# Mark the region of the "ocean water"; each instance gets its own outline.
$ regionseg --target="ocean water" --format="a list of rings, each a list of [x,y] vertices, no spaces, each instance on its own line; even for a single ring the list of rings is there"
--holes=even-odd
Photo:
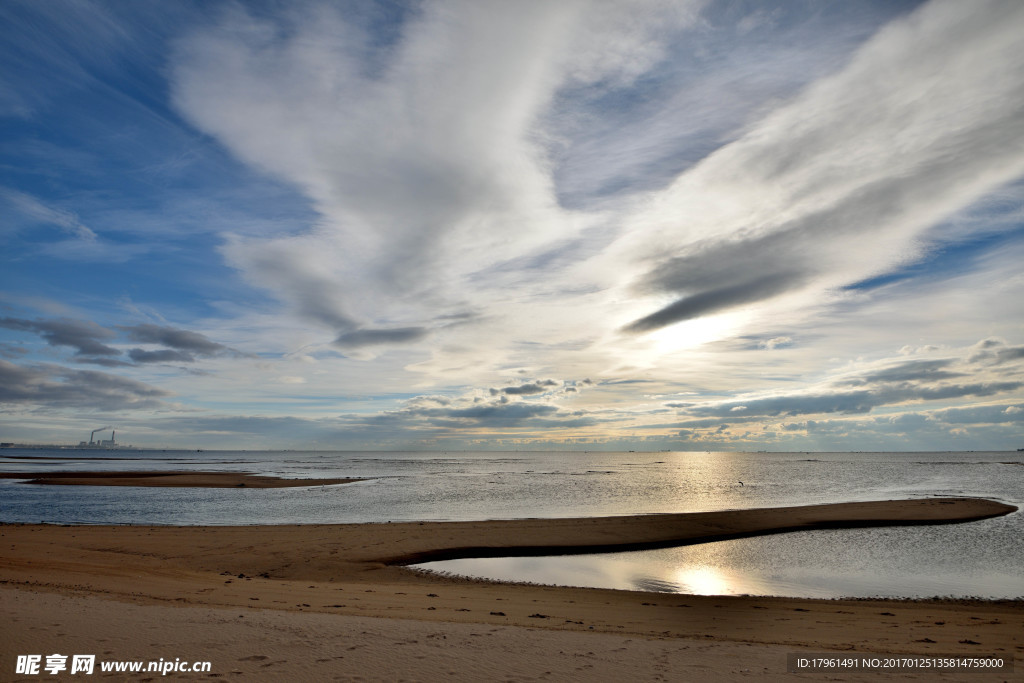
[[[354,484],[276,489],[211,489],[24,485],[13,480],[0,480],[0,522],[209,525],[505,519],[665,513],[936,496],[972,496],[989,498],[1024,507],[1024,453],[755,453],[453,452],[105,451],[6,449],[0,452],[0,471],[171,469],[197,471],[242,471],[286,477],[363,477]],[[550,558],[497,558],[430,563],[428,569],[504,580],[705,594],[752,594],[827,597],[857,596],[1018,598],[1024,595],[1024,512],[960,525],[799,532],[653,551]]]

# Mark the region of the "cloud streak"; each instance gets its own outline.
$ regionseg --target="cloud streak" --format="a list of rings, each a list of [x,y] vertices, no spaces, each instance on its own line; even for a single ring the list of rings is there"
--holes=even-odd
[[[109,340],[115,337],[114,333],[90,321],[81,321],[64,318],[52,320],[32,320],[9,318],[0,318],[0,326],[8,329],[29,331],[37,333],[51,346],[67,346],[75,349],[78,356],[113,356],[120,355],[120,351],[103,343],[101,340]]]
[[[732,307],[766,300],[810,286],[819,291],[888,270],[918,251],[929,230],[940,219],[1024,173],[1024,148],[1011,142],[1024,133],[1024,62],[1013,46],[1016,27],[1024,23],[1021,8],[1007,3],[991,3],[981,14],[956,3],[936,2],[886,27],[863,46],[843,70],[819,82],[751,128],[742,138],[721,148],[675,182],[641,222],[657,224],[659,233],[689,238],[676,255],[661,259],[640,279],[640,290],[683,295],[677,301],[632,323],[626,330],[641,332]],[[689,205],[697,211],[682,219],[672,211]],[[700,193],[710,199],[692,201]]]
[[[115,367],[127,367],[132,364],[112,357],[123,355],[123,351],[103,343],[99,340],[114,340],[118,336],[115,331],[102,327],[93,322],[65,318],[46,320],[32,320],[0,317],[0,327],[37,333],[51,346],[66,346],[76,349],[75,361]],[[181,329],[151,324],[143,324],[132,326],[118,326],[131,341],[168,347],[154,350],[134,348],[126,353],[134,363],[195,362],[197,356],[207,358],[220,355],[243,356],[238,351],[212,341],[200,333]]]
[[[0,404],[15,405],[44,405],[62,409],[98,411],[147,410],[169,407],[162,399],[170,396],[170,392],[133,380],[95,371],[73,370],[50,365],[34,367],[24,367],[0,360]]]

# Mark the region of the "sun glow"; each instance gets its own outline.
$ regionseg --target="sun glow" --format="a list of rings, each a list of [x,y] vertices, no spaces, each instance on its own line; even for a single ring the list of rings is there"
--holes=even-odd
[[[748,316],[743,313],[729,313],[703,317],[674,324],[651,333],[649,337],[653,344],[652,348],[658,355],[692,349],[708,343],[734,336]]]
[[[681,586],[683,592],[700,595],[727,595],[735,592],[732,588],[732,584],[727,576],[715,568],[706,566],[692,566],[678,569],[674,577],[674,582]]]

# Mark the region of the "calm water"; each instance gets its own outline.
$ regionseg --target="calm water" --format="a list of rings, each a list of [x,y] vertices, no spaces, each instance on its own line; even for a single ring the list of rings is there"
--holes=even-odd
[[[54,451],[6,449],[0,453],[0,470],[16,471],[136,469],[235,470],[289,477],[364,477],[366,481],[340,486],[275,489],[211,489],[108,487],[41,487],[0,480],[0,521],[19,522],[171,524],[240,524],[321,523],[557,517],[693,511],[952,495],[980,496],[1024,506],[1024,453],[791,453],[561,453],[197,452]],[[431,563],[431,569],[507,580],[706,594],[763,594],[826,597],[880,595],[914,597],[941,595],[992,597],[1024,597],[1024,512],[965,525],[805,532],[646,552],[552,558],[502,558]]]

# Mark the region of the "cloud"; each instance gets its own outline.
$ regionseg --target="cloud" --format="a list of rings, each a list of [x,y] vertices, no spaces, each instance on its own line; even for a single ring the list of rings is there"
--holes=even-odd
[[[713,405],[691,408],[688,412],[693,415],[730,417],[734,415],[768,417],[834,413],[865,414],[878,407],[911,402],[953,399],[968,397],[985,397],[1018,390],[1024,386],[1024,382],[981,382],[977,383],[943,385],[932,387],[917,386],[910,384],[899,384],[885,385],[868,390],[845,392],[814,393],[776,396],[725,402]]]
[[[171,349],[167,349],[151,351],[136,348],[130,350],[128,354],[132,361],[136,363],[153,363],[176,362],[183,362],[190,363],[195,361],[195,357],[188,353]]]
[[[984,361],[992,365],[998,365],[1024,359],[1024,346],[1009,346],[1001,339],[986,339],[977,344],[970,358],[972,362]]]
[[[16,318],[0,318],[0,326],[10,329],[30,331],[37,333],[51,346],[67,346],[76,349],[76,356],[119,356],[122,352],[99,341],[115,338],[115,333],[90,321],[81,321],[64,318],[49,320],[28,320]]]
[[[725,401],[674,403],[664,404],[679,409],[679,414],[691,418],[685,425],[690,428],[705,428],[715,425],[715,418],[753,420],[793,416],[837,413],[851,415],[865,415],[876,408],[912,403],[986,397],[1018,391],[1024,386],[1024,381],[1010,379],[1004,372],[997,376],[988,377],[971,370],[971,365],[978,360],[978,348],[989,350],[1005,348],[1005,343],[986,340],[965,350],[962,358],[936,358],[876,362],[858,371],[837,375],[816,389],[772,395],[752,396]],[[956,381],[966,377],[976,381]]]
[[[431,357],[402,367],[446,382],[457,367],[467,384],[480,381],[471,374],[513,365],[527,339],[538,358],[562,360],[568,335],[589,351],[586,372],[605,371],[607,357],[654,364],[651,350],[637,361],[633,338],[677,324],[739,311],[738,327],[783,310],[809,316],[835,301],[845,286],[913,260],[927,248],[935,224],[1024,172],[1024,153],[1003,141],[1019,137],[1024,77],[1002,65],[1021,63],[1012,27],[1024,21],[1018,9],[996,4],[971,12],[952,2],[933,2],[912,13],[817,10],[810,18],[791,14],[747,22],[743,40],[734,37],[736,17],[704,4],[526,4],[514,12],[455,2],[438,2],[373,20],[314,3],[284,14],[225,10],[219,19],[182,37],[171,63],[173,102],[183,116],[245,163],[299,188],[317,213],[310,223],[285,225],[276,236],[226,235],[222,254],[251,284],[269,290],[302,325],[312,324],[349,357],[365,357],[373,346],[413,345]],[[631,171],[596,184],[631,189],[575,195],[572,209],[562,202],[566,169],[604,144],[621,151]],[[690,155],[686,165],[656,173],[652,170],[665,143]],[[730,88],[699,76],[710,62],[727,84],[746,88],[736,99],[720,99]],[[474,310],[474,324],[445,329],[439,319]],[[751,58],[740,65],[717,59],[727,43]],[[672,99],[685,83],[700,86],[703,99]],[[644,150],[628,147],[640,129],[651,131]],[[799,330],[782,325],[769,338],[793,338]],[[643,167],[649,185],[625,177]]]
[[[200,129],[216,138],[240,159],[302,190],[320,216],[311,226],[264,239],[228,235],[222,252],[253,285],[268,289],[298,317],[333,330],[341,346],[419,342],[423,321],[459,313],[480,300],[490,313],[508,290],[562,288],[535,276],[537,269],[569,266],[600,248],[580,235],[604,219],[563,210],[553,186],[546,118],[562,88],[625,88],[668,55],[674,32],[696,23],[700,2],[573,2],[479,3],[457,1],[430,3],[369,22],[359,13],[340,14],[331,4],[315,4],[272,18],[236,10],[225,12],[222,21],[181,39],[173,64],[172,92],[178,110]]]
[[[570,411],[559,405],[559,401],[573,400],[569,393],[553,393],[552,390],[566,384],[550,379],[544,379],[510,387],[490,388],[485,391],[468,391],[456,397],[429,395],[418,396],[406,401],[401,409],[386,411],[364,419],[379,428],[419,430],[427,429],[446,434],[451,430],[516,430],[528,433],[533,430],[567,429],[593,426],[601,423],[598,419],[582,411]]]
[[[450,266],[479,268],[517,244],[528,249],[549,239],[535,219],[553,207],[538,148],[529,140],[528,127],[539,108],[548,102],[559,78],[548,66],[557,62],[576,10],[570,3],[505,6],[473,3],[436,3],[406,17],[399,42],[374,49],[365,28],[349,23],[328,4],[287,16],[284,28],[240,13],[229,14],[223,23],[184,40],[175,65],[174,98],[182,112],[200,128],[221,140],[239,157],[303,188],[323,218],[310,233],[264,241],[234,239],[225,246],[226,257],[257,283],[264,283],[306,317],[343,331],[392,308],[394,294],[437,290],[428,274]],[[311,64],[330,65],[327,69],[310,69]]]
[[[954,424],[988,424],[1019,423],[1024,422],[1024,407],[1020,404],[1011,405],[1001,404],[978,406],[959,408],[952,408],[933,412],[932,415],[935,419],[945,423]]]
[[[95,365],[110,368],[128,368],[133,367],[133,363],[106,357],[76,357],[74,360],[79,363]]]
[[[231,351],[228,347],[210,340],[202,334],[196,332],[151,324],[119,327],[134,341],[143,343],[160,344],[190,354],[209,356]]]
[[[389,344],[404,343],[423,339],[430,333],[425,327],[404,327],[402,328],[378,329],[361,329],[341,334],[334,340],[334,345],[343,348],[358,348],[367,346]]]
[[[786,291],[807,278],[804,273],[773,273],[762,276],[735,282],[721,287],[706,289],[696,294],[682,298],[671,304],[626,326],[624,331],[636,333],[654,330],[682,321],[694,319],[743,304],[755,302]],[[665,279],[683,279],[698,283],[703,287],[707,286],[707,280],[694,273],[701,263],[714,264],[714,270],[719,271],[724,259],[709,258],[704,254],[691,259],[690,267],[677,261],[662,267],[672,272]],[[673,277],[684,272],[689,277],[683,278]],[[676,289],[665,284],[661,287]]]
[[[792,347],[793,343],[793,339],[788,336],[780,336],[758,341],[758,348],[770,350]]]
[[[48,206],[37,198],[23,192],[7,188],[0,187],[0,197],[15,210],[33,222],[54,225],[78,241],[93,242],[97,239],[97,234],[91,229],[83,224],[75,214],[69,211]]]
[[[905,19],[895,20],[870,39],[841,71],[810,86],[803,93],[755,124],[741,138],[715,151],[660,195],[656,204],[633,221],[629,241],[652,263],[634,285],[641,295],[677,295],[677,300],[631,322],[624,329],[637,333],[806,290],[821,292],[894,268],[921,250],[934,223],[1024,173],[1024,149],[1005,143],[1024,135],[1024,57],[1015,47],[1017,30],[1024,22],[1024,8],[1006,3],[988,3],[983,9],[954,2],[931,2]],[[679,244],[667,258],[663,255],[666,242]]]
[[[179,416],[164,418],[159,423],[165,430],[201,435],[205,438],[212,436],[227,436],[234,438],[240,435],[255,435],[263,437],[286,434],[290,437],[315,432],[330,424],[329,421],[297,417],[235,416],[201,415],[203,416]]]
[[[531,395],[544,393],[560,385],[552,380],[542,380],[537,382],[525,383],[517,386],[507,387],[496,389],[493,388],[489,391],[493,394],[522,395]]]
[[[443,417],[458,420],[469,420],[474,422],[478,425],[489,424],[516,425],[535,417],[542,416],[550,416],[559,411],[556,406],[544,404],[514,403],[491,403],[493,404],[431,411],[430,417]]]
[[[307,0],[301,3],[136,4],[0,7],[0,56],[27,68],[2,77],[13,89],[0,104],[21,117],[4,204],[12,275],[0,354],[36,376],[39,415],[86,380],[36,363],[59,355],[109,376],[156,382],[199,410],[296,412],[296,421],[222,421],[225,433],[302,439],[302,429],[367,444],[397,435],[416,446],[469,440],[595,438],[627,448],[634,433],[668,449],[683,431],[700,444],[808,443],[849,435],[937,434],[958,427],[1010,441],[1024,387],[1024,347],[1012,338],[1021,319],[1024,167],[1024,7],[1010,1],[780,4],[649,1],[339,3]],[[259,364],[225,362],[240,344],[259,353]],[[44,304],[28,295],[32,288],[65,300]],[[594,383],[536,378],[592,376]],[[26,412],[33,405],[25,388],[17,402]]]
[[[68,346],[76,349],[75,361],[110,367],[131,367],[133,364],[110,357],[121,356],[122,351],[100,342],[118,337],[116,333],[91,321],[83,321],[64,318],[49,320],[29,320],[17,318],[0,318],[0,327],[36,332],[51,346]],[[119,326],[129,339],[138,342],[162,345],[170,348],[154,349],[133,348],[127,353],[133,363],[140,364],[170,362],[195,363],[196,356],[207,357],[228,354],[238,356],[245,355],[224,345],[212,341],[200,333],[169,327],[149,324],[131,326]]]
[[[24,367],[0,360],[0,404],[31,405],[65,409],[116,411],[164,408],[168,405],[160,399],[170,396],[170,392],[141,382],[96,371],[75,370],[51,365]]]
[[[946,369],[950,367],[956,362],[952,359],[939,359],[935,360],[918,360],[900,363],[887,368],[867,373],[847,381],[851,384],[862,384],[880,382],[932,381],[962,377],[968,373],[960,372],[950,372]]]

